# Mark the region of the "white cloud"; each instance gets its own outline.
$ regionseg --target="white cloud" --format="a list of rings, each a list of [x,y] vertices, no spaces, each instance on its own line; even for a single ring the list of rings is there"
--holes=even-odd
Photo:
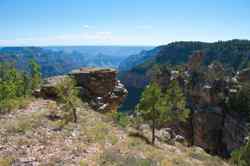
[[[90,26],[88,25],[84,25],[83,28],[88,29],[89,29]]]
[[[89,25],[85,24],[87,25],[83,25],[83,28],[86,29],[93,29],[95,27],[90,25]]]
[[[13,39],[4,40],[4,39],[0,40],[0,45],[6,45],[4,46],[11,45],[46,45],[69,44],[82,44],[101,43],[105,43],[107,42],[116,40],[117,37],[112,34],[112,32],[106,31],[103,31],[99,32],[86,32],[71,34],[66,34],[53,36],[37,37],[25,37]]]

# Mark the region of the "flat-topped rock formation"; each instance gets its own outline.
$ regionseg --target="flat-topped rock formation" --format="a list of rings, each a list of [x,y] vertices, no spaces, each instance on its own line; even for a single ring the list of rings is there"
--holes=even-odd
[[[81,94],[90,101],[91,106],[92,106],[96,109],[101,111],[108,110],[116,111],[127,95],[127,91],[124,87],[124,85],[120,83],[120,81],[116,79],[117,73],[117,71],[113,69],[109,68],[80,68],[82,69],[75,70],[70,73],[71,76],[76,80],[77,86],[81,87],[82,88],[82,92]]]
[[[81,68],[77,70],[74,70],[67,75],[51,77],[45,80],[40,92],[41,96],[51,98],[56,98],[57,96],[56,86],[66,77],[72,77],[76,81],[76,85],[80,90],[80,94],[82,98],[86,99],[93,108],[99,111],[116,111],[127,95],[128,92],[116,77],[117,73],[116,70],[109,68]]]
[[[116,75],[117,74],[116,70],[107,68],[80,68],[82,69],[74,70],[70,73],[76,81],[77,85],[87,89],[91,96],[95,96],[99,97],[100,96],[104,96],[108,95],[108,93],[112,91],[117,84]]]

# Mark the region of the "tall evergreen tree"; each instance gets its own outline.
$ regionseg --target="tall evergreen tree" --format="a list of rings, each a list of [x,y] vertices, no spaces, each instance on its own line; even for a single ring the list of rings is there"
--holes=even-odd
[[[39,64],[33,59],[32,59],[29,64],[30,66],[30,72],[32,81],[31,84],[31,89],[34,90],[40,85],[41,81],[41,71],[40,71],[41,69]]]
[[[174,80],[170,84],[165,93],[161,91],[161,89],[156,83],[152,83],[146,87],[146,88],[142,94],[140,101],[136,108],[136,110],[138,114],[144,121],[149,123],[151,125],[152,131],[152,144],[156,143],[155,142],[155,130],[157,127],[161,127],[162,125],[166,123],[170,123],[177,120],[184,121],[185,121],[189,114],[189,110],[186,107],[186,100],[183,94],[181,89],[178,85],[178,82]]]

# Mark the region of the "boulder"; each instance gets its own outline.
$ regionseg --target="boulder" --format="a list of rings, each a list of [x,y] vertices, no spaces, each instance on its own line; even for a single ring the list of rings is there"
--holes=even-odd
[[[152,131],[150,125],[146,124],[143,124],[139,125],[139,126],[138,130],[141,135],[145,137],[149,140],[151,140],[152,136]]]
[[[181,143],[185,143],[185,141],[186,141],[184,137],[180,135],[176,135],[174,140],[177,142]]]
[[[171,131],[172,132],[170,128],[164,128],[160,129],[156,129],[155,132],[155,136],[158,141],[163,142],[170,144],[174,144],[175,139],[172,139],[171,135]],[[145,124],[143,124],[139,126],[138,130],[140,134],[141,135],[148,139],[146,140],[151,140],[152,138],[152,130],[150,126],[151,125]]]
[[[56,88],[59,83],[63,81],[62,80],[66,78],[67,77],[68,77],[67,75],[63,75],[61,76],[57,76],[51,77],[44,79],[43,84],[41,87],[40,92],[40,97],[46,98],[50,98],[54,99],[57,98],[58,93]],[[38,94],[37,96],[39,96]]]
[[[165,142],[169,143],[171,139],[171,135],[169,129],[167,128],[163,128],[159,130],[156,130],[156,136],[159,141]]]

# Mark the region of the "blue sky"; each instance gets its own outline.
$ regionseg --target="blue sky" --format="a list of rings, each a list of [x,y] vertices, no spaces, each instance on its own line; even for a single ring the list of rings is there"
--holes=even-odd
[[[198,41],[209,41],[228,40],[236,38],[245,39],[250,39],[250,0],[0,0],[0,46],[15,45],[99,45],[158,45],[180,40],[185,41],[195,40]]]

